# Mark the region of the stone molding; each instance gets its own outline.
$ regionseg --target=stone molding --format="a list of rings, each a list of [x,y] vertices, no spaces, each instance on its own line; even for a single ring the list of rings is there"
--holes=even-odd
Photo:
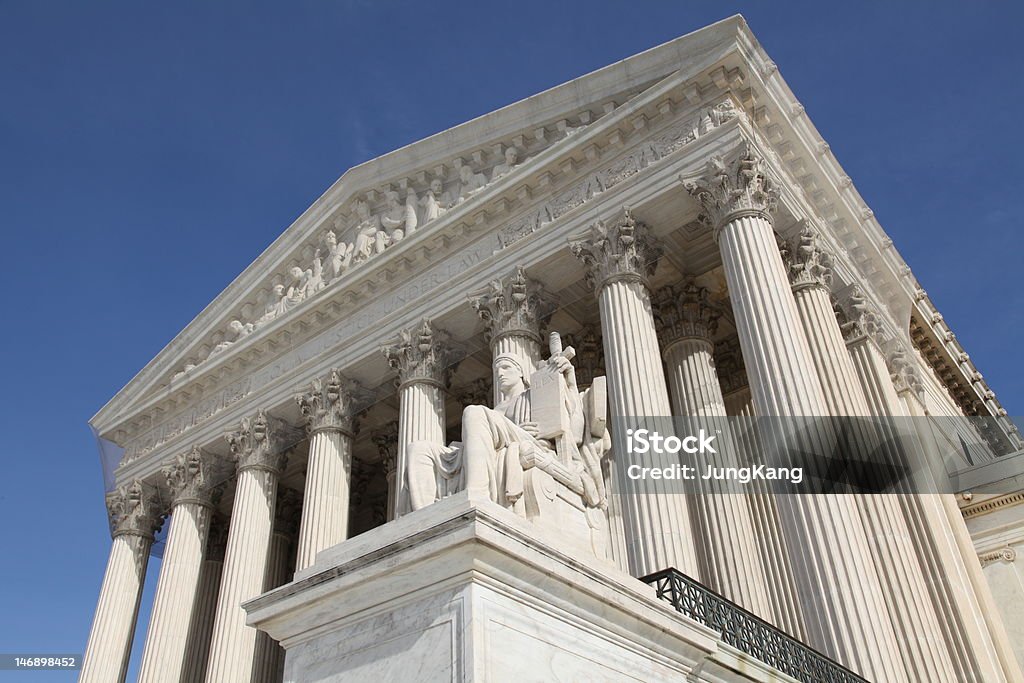
[[[304,393],[295,396],[295,400],[299,407],[305,421],[307,434],[311,435],[325,431],[337,431],[353,438],[358,432],[358,414],[369,404],[372,394],[357,382],[345,377],[339,369],[332,368],[325,378],[318,377],[313,379],[308,390]]]
[[[435,385],[443,389],[448,387],[451,375],[457,365],[456,354],[448,333],[435,327],[428,319],[424,319],[418,326],[402,330],[395,341],[380,348],[392,368],[397,370],[400,388],[411,383],[426,383]]]
[[[833,278],[833,258],[822,242],[821,234],[811,226],[805,223],[793,244],[786,244],[783,253],[783,258],[788,267],[788,276],[794,291],[807,287],[820,287],[830,290]]]
[[[112,537],[128,535],[136,535],[152,541],[155,534],[162,525],[164,514],[157,491],[137,479],[105,495]]]
[[[756,152],[752,145],[745,143],[731,161],[722,156],[715,156],[709,159],[704,175],[696,180],[684,180],[685,189],[699,201],[703,209],[701,220],[713,230],[716,241],[721,228],[732,219],[745,215],[756,215],[772,223],[779,196],[776,181],[769,176],[765,159]]]
[[[675,343],[688,339],[699,339],[710,343],[717,329],[722,310],[711,301],[709,290],[696,284],[691,276],[681,285],[669,285],[658,290],[652,298],[652,305],[663,354]]]
[[[195,503],[213,508],[220,493],[214,481],[215,456],[204,452],[196,445],[191,450],[176,456],[173,462],[162,469],[162,474],[172,497],[173,506],[185,503]]]
[[[1006,562],[1011,564],[1015,562],[1017,557],[1017,550],[1008,546],[1003,548],[996,550],[980,554],[978,555],[982,568],[999,561]]]
[[[1004,507],[1009,507],[1020,504],[1024,504],[1024,491],[1017,492],[985,500],[981,502],[967,505],[961,508],[961,512],[965,519],[982,516],[995,511]]]
[[[648,280],[654,273],[663,251],[659,241],[651,235],[649,228],[643,223],[635,220],[629,209],[625,208],[620,216],[610,221],[599,221],[593,224],[587,234],[570,239],[570,248],[573,254],[584,263],[587,269],[587,282],[598,296],[605,285],[618,281],[636,281],[648,286]]]
[[[264,410],[259,410],[254,416],[243,418],[236,431],[231,432],[226,437],[233,455],[237,462],[237,468],[239,472],[249,469],[262,469],[279,475],[283,470],[288,456],[281,444],[283,432],[286,431],[282,422],[270,416]]]
[[[542,285],[527,276],[523,267],[519,266],[512,275],[504,280],[496,279],[489,283],[487,292],[469,297],[470,304],[486,324],[486,339],[493,344],[504,336],[515,335],[526,336],[541,344],[544,330],[556,307],[553,299],[544,289]]]

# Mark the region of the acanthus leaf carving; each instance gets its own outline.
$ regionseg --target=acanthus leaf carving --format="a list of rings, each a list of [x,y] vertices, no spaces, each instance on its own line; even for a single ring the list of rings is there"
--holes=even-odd
[[[691,338],[699,338],[710,342],[716,331],[722,312],[720,307],[712,302],[707,288],[698,286],[690,276],[682,286],[670,285],[662,288],[655,293],[652,304],[662,348],[682,339]]]
[[[105,496],[112,536],[127,535],[140,536],[151,540],[162,525],[164,512],[161,508],[158,492],[141,481],[136,480],[119,487]]]
[[[357,433],[358,424],[357,415],[371,402],[372,394],[356,381],[344,377],[339,369],[331,369],[325,378],[315,377],[306,392],[296,395],[295,399],[306,422],[307,433],[312,434],[322,431],[339,431],[353,435]]]
[[[448,385],[451,373],[457,363],[455,350],[450,341],[450,336],[442,330],[436,329],[428,319],[424,319],[418,326],[402,330],[394,342],[384,345],[381,349],[391,367],[398,371],[400,384],[415,382],[428,382],[444,387]]]
[[[795,290],[802,287],[817,286],[830,288],[833,276],[833,259],[823,245],[820,233],[809,225],[805,224],[801,229],[793,245],[784,245],[783,258],[788,267],[788,273],[791,284]]]
[[[570,240],[570,248],[573,254],[582,261],[587,268],[587,282],[598,292],[605,284],[622,279],[645,282],[655,271],[662,252],[660,244],[651,234],[646,225],[635,220],[630,211],[626,208],[616,220],[595,222],[587,234]]]
[[[269,415],[260,409],[254,416],[243,418],[236,430],[230,433],[226,437],[239,471],[247,469],[260,469],[279,474],[284,469],[287,454],[282,446],[283,437],[288,430],[283,422]]]
[[[840,328],[847,343],[851,343],[863,337],[875,338],[880,332],[881,328],[875,308],[869,301],[859,285],[854,285],[847,294],[845,303],[835,307]]]
[[[540,342],[544,329],[555,309],[553,301],[540,284],[528,277],[523,267],[517,267],[516,271],[509,277],[504,280],[496,279],[490,282],[486,292],[470,297],[470,304],[487,326],[487,337],[490,342],[505,335],[516,334],[530,337]]]
[[[701,219],[714,230],[716,237],[721,227],[734,217],[745,215],[756,215],[770,221],[777,204],[779,194],[775,182],[768,173],[765,161],[749,143],[745,143],[731,161],[722,156],[714,156],[708,162],[705,174],[697,180],[684,181],[685,189],[700,202],[703,209]]]
[[[194,502],[209,506],[214,505],[218,490],[215,485],[214,456],[203,451],[195,445],[190,451],[180,454],[169,464],[162,468],[162,473],[175,505],[184,502]]]

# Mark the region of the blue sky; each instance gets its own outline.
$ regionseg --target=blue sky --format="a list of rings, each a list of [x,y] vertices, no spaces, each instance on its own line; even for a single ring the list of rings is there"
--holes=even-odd
[[[1018,35],[1024,12],[1018,3],[730,3],[726,2],[508,3],[288,2],[64,3],[0,1],[0,224],[4,247],[1,291],[7,292],[0,356],[8,361],[0,397],[7,485],[0,493],[0,652],[82,652],[109,547],[97,453],[86,421],[348,167],[738,12],[742,12],[840,161],[1010,413],[1024,413],[1024,385],[1018,365],[1023,296],[1016,271],[1021,263],[1024,161],[1021,77],[1024,47]],[[28,681],[71,680],[72,675],[36,673]],[[158,563],[153,562],[146,594],[151,596]],[[142,645],[147,603],[136,643]]]

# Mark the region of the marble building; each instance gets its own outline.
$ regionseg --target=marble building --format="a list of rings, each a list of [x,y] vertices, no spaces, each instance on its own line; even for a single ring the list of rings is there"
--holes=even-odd
[[[733,17],[349,170],[92,418],[97,434],[124,450],[107,498],[113,541],[79,680],[122,681],[135,633],[145,638],[141,681],[558,680],[738,680],[1022,681],[1020,633],[1024,482],[1014,480],[1023,443],[1012,422],[741,17]],[[976,416],[992,453],[982,462],[962,463],[970,490],[954,495],[672,496],[652,481],[624,481],[615,474],[610,427],[614,415]],[[638,580],[671,567],[688,576],[701,596],[722,596],[761,628],[812,648],[836,668],[816,676],[749,642],[737,642],[665,602],[659,587]],[[150,623],[135,623],[145,580],[157,581]],[[155,537],[163,544],[159,576],[145,576]],[[985,494],[986,486],[1009,480],[1019,493]]]

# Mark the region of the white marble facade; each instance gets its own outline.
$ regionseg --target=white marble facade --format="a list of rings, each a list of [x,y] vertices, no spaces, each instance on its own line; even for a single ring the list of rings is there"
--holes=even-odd
[[[91,420],[98,434],[125,449],[109,499],[113,543],[80,680],[123,681],[134,632],[147,633],[141,676],[147,680],[202,681],[416,680],[788,680],[762,663],[724,644],[716,633],[674,613],[635,577],[673,566],[872,681],[1020,681],[1020,635],[996,605],[1020,604],[1020,518],[977,531],[976,550],[951,495],[881,501],[842,496],[676,496],[650,482],[618,481],[609,431],[614,415],[979,415],[992,417],[988,440],[1006,452],[1022,448],[1016,429],[742,19],[734,17],[349,170]],[[153,533],[170,525],[149,626],[135,624]]]

